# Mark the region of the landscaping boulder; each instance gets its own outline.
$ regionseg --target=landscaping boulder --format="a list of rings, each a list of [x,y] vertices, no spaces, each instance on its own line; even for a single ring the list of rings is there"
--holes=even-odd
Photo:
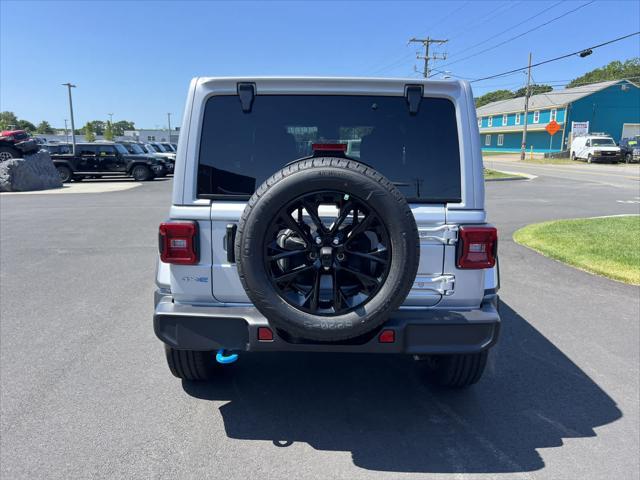
[[[49,189],[62,187],[62,182],[49,154],[46,150],[39,150],[33,154],[24,155],[24,158],[12,159],[0,162],[0,192],[28,191]]]

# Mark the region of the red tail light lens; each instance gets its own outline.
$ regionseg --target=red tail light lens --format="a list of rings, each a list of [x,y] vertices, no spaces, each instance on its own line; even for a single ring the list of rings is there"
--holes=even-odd
[[[259,327],[258,330],[258,340],[261,341],[273,341],[274,339],[273,333],[271,329],[267,327]]]
[[[457,259],[457,267],[463,269],[479,269],[490,268],[494,266],[497,252],[497,230],[493,227],[462,226],[459,230],[458,252]]]
[[[315,152],[332,152],[330,151],[339,152],[347,152],[347,144],[337,143],[312,143],[312,150]]]
[[[381,343],[394,343],[395,341],[395,332],[394,330],[390,330],[386,329],[388,330],[384,330],[380,333],[378,337],[378,341]]]
[[[196,221],[172,221],[161,223],[159,229],[159,247],[161,260],[166,263],[186,265],[190,265],[198,263],[198,255],[197,242],[198,226]]]

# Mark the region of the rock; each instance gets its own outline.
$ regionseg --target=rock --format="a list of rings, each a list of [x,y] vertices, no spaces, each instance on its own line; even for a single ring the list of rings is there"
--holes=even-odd
[[[41,190],[55,188],[61,188],[62,184],[57,171],[50,157],[49,153],[45,150],[40,150],[32,154],[26,155],[23,158],[13,159],[0,162],[0,192],[24,191]]]

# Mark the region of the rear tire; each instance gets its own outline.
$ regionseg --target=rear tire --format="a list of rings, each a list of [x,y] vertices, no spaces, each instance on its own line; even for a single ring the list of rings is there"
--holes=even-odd
[[[71,181],[73,177],[73,174],[70,168],[69,168],[65,166],[61,165],[56,167],[57,170],[61,181],[64,183],[67,183]]]
[[[451,388],[466,388],[478,382],[483,374],[486,365],[488,354],[488,349],[479,353],[467,354],[434,355],[426,357],[427,378],[429,382],[441,386]]]
[[[23,157],[22,156],[20,152],[20,151],[12,147],[6,146],[0,146],[0,161],[4,161],[19,158]]]
[[[141,165],[136,165],[131,172],[131,176],[137,181],[147,181],[153,179],[153,175],[151,171],[148,167]]]
[[[204,381],[209,380],[214,377],[214,373],[216,369],[215,357],[215,352],[205,351],[178,350],[165,345],[165,353],[168,365],[171,372],[175,377],[186,380],[197,381]]]

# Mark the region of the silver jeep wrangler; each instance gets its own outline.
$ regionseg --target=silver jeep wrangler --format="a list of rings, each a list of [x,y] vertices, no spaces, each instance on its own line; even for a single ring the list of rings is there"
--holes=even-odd
[[[482,161],[473,96],[468,82],[350,78],[195,78],[190,85],[178,146],[170,217],[159,226],[159,258],[156,282],[154,331],[165,346],[168,365],[175,376],[193,381],[213,378],[220,364],[233,362],[240,352],[298,351],[409,354],[423,363],[428,379],[443,386],[462,387],[476,383],[483,373],[489,348],[495,344],[499,332],[498,298],[497,231],[486,223]]]

